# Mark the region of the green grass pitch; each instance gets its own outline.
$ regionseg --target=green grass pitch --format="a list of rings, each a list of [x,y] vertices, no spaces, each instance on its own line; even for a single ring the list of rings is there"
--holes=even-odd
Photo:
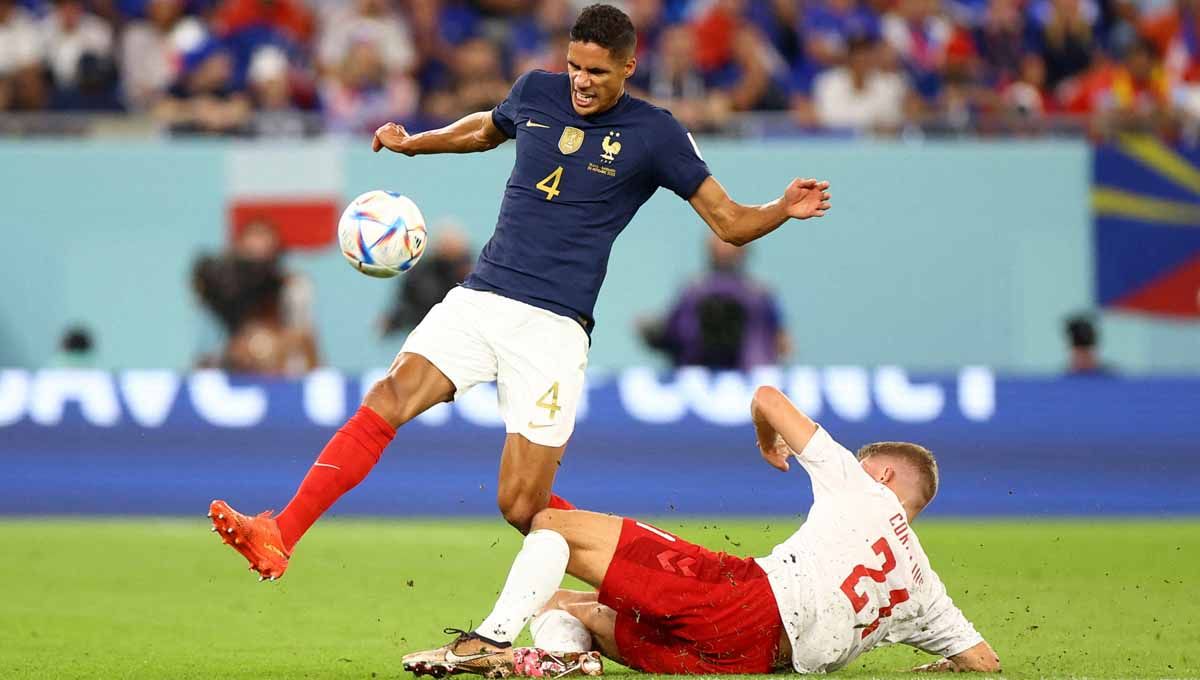
[[[0,530],[0,678],[404,678],[398,664],[402,653],[443,643],[442,627],[466,627],[487,614],[520,539],[500,521],[325,520],[304,539],[286,577],[278,583],[258,583],[239,556],[220,544],[202,520],[2,520]],[[915,525],[926,548],[955,599],[1002,656],[1005,677],[1200,678],[1200,521],[928,521]],[[744,554],[762,554],[794,529],[797,519],[687,520],[668,517],[659,525],[711,547]],[[847,677],[889,677],[929,658],[902,646],[868,654],[838,674]],[[627,680],[638,677],[612,665],[608,672]]]

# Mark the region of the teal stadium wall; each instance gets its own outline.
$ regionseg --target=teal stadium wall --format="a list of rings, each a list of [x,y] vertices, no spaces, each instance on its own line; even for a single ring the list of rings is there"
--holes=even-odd
[[[835,209],[821,221],[793,222],[752,248],[753,273],[780,293],[796,346],[795,362],[807,364],[901,365],[930,372],[979,363],[1007,372],[1048,373],[1059,371],[1065,360],[1060,324],[1064,314],[1092,306],[1092,245],[1088,203],[1091,155],[1088,146],[1074,142],[935,143],[811,142],[700,142],[714,172],[739,201],[764,201],[776,196],[791,176],[820,176],[833,181]],[[57,340],[67,323],[82,322],[94,329],[98,342],[97,365],[108,368],[155,367],[184,368],[215,336],[188,289],[187,276],[193,256],[224,243],[226,201],[232,196],[331,194],[342,201],[373,187],[398,190],[417,199],[431,225],[451,215],[464,224],[478,249],[490,233],[512,158],[512,147],[480,155],[417,158],[371,154],[362,140],[278,144],[107,140],[95,142],[0,142],[0,234],[3,238],[0,274],[0,366],[38,367],[52,361]],[[704,227],[685,203],[662,191],[644,208],[617,243],[598,308],[591,367],[606,370],[661,361],[641,347],[632,330],[635,317],[662,310],[685,281],[704,266]],[[394,285],[357,275],[332,250],[291,256],[290,264],[313,278],[322,355],[327,363],[351,371],[388,364],[400,341],[379,339],[372,328]],[[1200,327],[1110,313],[1104,318],[1105,355],[1128,372],[1190,372],[1200,369]]]

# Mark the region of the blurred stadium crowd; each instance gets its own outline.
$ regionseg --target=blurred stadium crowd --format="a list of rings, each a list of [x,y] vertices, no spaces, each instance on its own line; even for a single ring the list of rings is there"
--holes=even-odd
[[[1153,131],[1173,139],[1192,137],[1200,112],[1200,0],[628,0],[621,2],[641,32],[635,91],[669,108],[695,131],[744,132],[742,112],[759,112],[757,132],[838,131],[902,134],[908,131],[994,133]],[[324,131],[363,133],[390,119],[423,129],[499,103],[516,74],[534,68],[565,70],[566,32],[584,1],[554,0],[0,0],[0,111],[96,111],[140,113],[175,133],[294,136]]]

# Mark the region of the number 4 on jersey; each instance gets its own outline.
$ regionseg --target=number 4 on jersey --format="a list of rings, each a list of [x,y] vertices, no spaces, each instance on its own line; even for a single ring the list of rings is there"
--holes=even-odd
[[[546,200],[551,200],[561,193],[558,189],[563,173],[563,166],[558,166],[553,172],[538,183],[536,188],[546,193]]]

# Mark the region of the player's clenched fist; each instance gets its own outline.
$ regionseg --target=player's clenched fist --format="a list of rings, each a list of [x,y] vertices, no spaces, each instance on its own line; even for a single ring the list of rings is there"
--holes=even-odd
[[[784,202],[788,216],[799,219],[804,219],[823,216],[831,207],[830,201],[829,182],[808,178],[797,178],[792,181],[787,188],[784,195]]]
[[[401,125],[389,122],[379,127],[375,133],[372,144],[373,151],[377,152],[384,148],[410,156],[413,154],[405,149],[405,143],[410,137],[405,128]]]

